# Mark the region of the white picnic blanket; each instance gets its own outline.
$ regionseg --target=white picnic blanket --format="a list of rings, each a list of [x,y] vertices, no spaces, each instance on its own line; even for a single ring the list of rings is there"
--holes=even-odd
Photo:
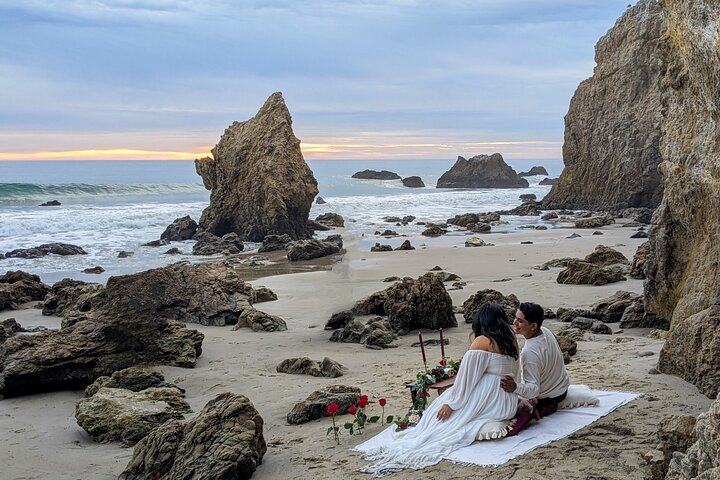
[[[628,392],[592,390],[592,392],[600,401],[599,405],[558,410],[557,412],[537,423],[533,422],[516,436],[492,440],[477,441],[468,446],[454,451],[444,459],[456,463],[488,467],[501,465],[514,458],[557,440],[561,439],[590,424],[623,405],[637,398],[640,394]],[[395,428],[394,424],[374,437],[356,446],[351,450],[363,452],[387,443],[391,433]]]

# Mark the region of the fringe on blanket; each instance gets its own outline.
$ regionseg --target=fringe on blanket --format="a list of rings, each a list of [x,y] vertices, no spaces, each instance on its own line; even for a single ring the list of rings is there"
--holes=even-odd
[[[499,430],[492,431],[488,432],[479,432],[475,440],[489,440],[502,438],[507,436],[517,421],[517,419],[513,418],[508,423],[506,426]]]

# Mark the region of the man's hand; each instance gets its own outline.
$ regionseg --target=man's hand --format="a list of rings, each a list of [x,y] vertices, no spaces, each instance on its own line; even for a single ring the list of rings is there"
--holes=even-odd
[[[517,385],[513,377],[511,376],[503,376],[500,382],[500,387],[504,390],[510,393],[512,393],[516,391]]]
[[[440,409],[437,414],[437,416],[436,416],[439,421],[443,422],[449,418],[450,416],[454,411],[453,409],[446,404],[444,404]]]

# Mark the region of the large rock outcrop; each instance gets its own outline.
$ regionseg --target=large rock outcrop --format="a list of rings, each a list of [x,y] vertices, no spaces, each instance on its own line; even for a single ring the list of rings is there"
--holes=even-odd
[[[563,150],[564,169],[558,181],[544,200],[544,207],[551,208],[619,209],[629,207],[656,207],[661,201],[663,189],[657,168],[661,160],[660,148],[662,105],[661,93],[663,86],[662,39],[666,32],[663,7],[654,0],[641,0],[621,17],[616,24],[596,45],[596,65],[593,76],[580,84],[573,97],[566,117]]]
[[[242,122],[235,122],[226,129],[219,142],[212,150],[212,158],[206,157],[195,161],[197,173],[202,177],[204,185],[211,191],[210,205],[204,211],[199,222],[199,229],[221,237],[233,231],[243,240],[261,242],[267,234],[288,235],[294,239],[304,239],[311,235],[307,222],[313,200],[318,193],[317,182],[302,155],[299,139],[295,137],[292,128],[292,119],[280,92],[271,95],[253,119]]]
[[[22,271],[9,271],[5,274],[0,276],[0,311],[7,309],[15,310],[19,309],[20,304],[36,300],[43,300],[50,290],[50,287],[42,283],[37,275],[30,274]]]
[[[203,334],[186,328],[182,321],[208,325],[223,325],[237,323],[244,311],[250,309],[255,297],[252,287],[241,279],[228,262],[216,262],[197,265],[182,262],[176,264],[131,275],[111,277],[104,289],[94,293],[89,300],[91,308],[85,312],[72,307],[62,310],[64,315],[72,311],[72,316],[66,317],[61,330],[10,338],[0,349],[0,396],[16,396],[40,391],[83,388],[99,377],[130,366],[142,364],[164,364],[192,367],[200,354]]]
[[[491,155],[478,155],[469,159],[459,156],[453,167],[442,175],[437,182],[436,188],[526,188],[530,185],[526,180],[518,175],[513,168],[507,165],[499,153],[495,153]]]
[[[670,321],[673,337],[686,338],[688,342],[695,342],[696,329],[695,322],[686,321],[690,316],[707,309],[715,310],[720,299],[720,251],[717,240],[720,236],[720,196],[717,191],[720,180],[720,88],[720,49],[717,44],[720,33],[720,3],[707,1],[674,0],[661,2],[667,18],[667,30],[664,37],[665,49],[662,53],[664,76],[662,138],[660,144],[663,161],[660,167],[664,185],[664,199],[654,215],[649,239],[650,247],[645,266],[646,279],[645,288],[647,310]],[[701,362],[708,347],[703,343],[702,350],[666,347],[661,357],[660,371],[670,371],[668,365],[686,362]],[[673,369],[672,373],[678,374],[711,395],[720,389],[720,380],[716,376],[711,386],[708,379],[698,378],[696,370],[680,371]],[[717,329],[717,320],[707,326]],[[685,354],[696,358],[683,360]]]
[[[208,403],[194,420],[184,423],[173,419],[155,429],[136,445],[131,459],[120,478],[124,480],[182,480],[191,478],[195,480],[237,480],[250,479],[268,449],[263,434],[264,421],[247,397],[224,392]]]
[[[708,480],[714,480],[720,478],[720,397],[711,404],[709,411],[699,415],[692,431],[692,437],[684,435],[679,439],[673,439],[677,449],[671,455],[669,462],[666,480],[683,480],[687,479]],[[692,439],[696,440],[685,451],[683,447]],[[669,457],[668,452],[664,452],[666,458]]]

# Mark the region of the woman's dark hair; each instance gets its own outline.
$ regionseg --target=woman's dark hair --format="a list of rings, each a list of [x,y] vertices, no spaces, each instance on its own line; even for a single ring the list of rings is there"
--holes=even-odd
[[[476,337],[482,335],[494,341],[499,349],[500,353],[510,356],[516,359],[518,358],[518,350],[515,341],[515,335],[510,325],[507,315],[501,306],[496,303],[486,303],[477,312],[472,323],[472,330]]]

